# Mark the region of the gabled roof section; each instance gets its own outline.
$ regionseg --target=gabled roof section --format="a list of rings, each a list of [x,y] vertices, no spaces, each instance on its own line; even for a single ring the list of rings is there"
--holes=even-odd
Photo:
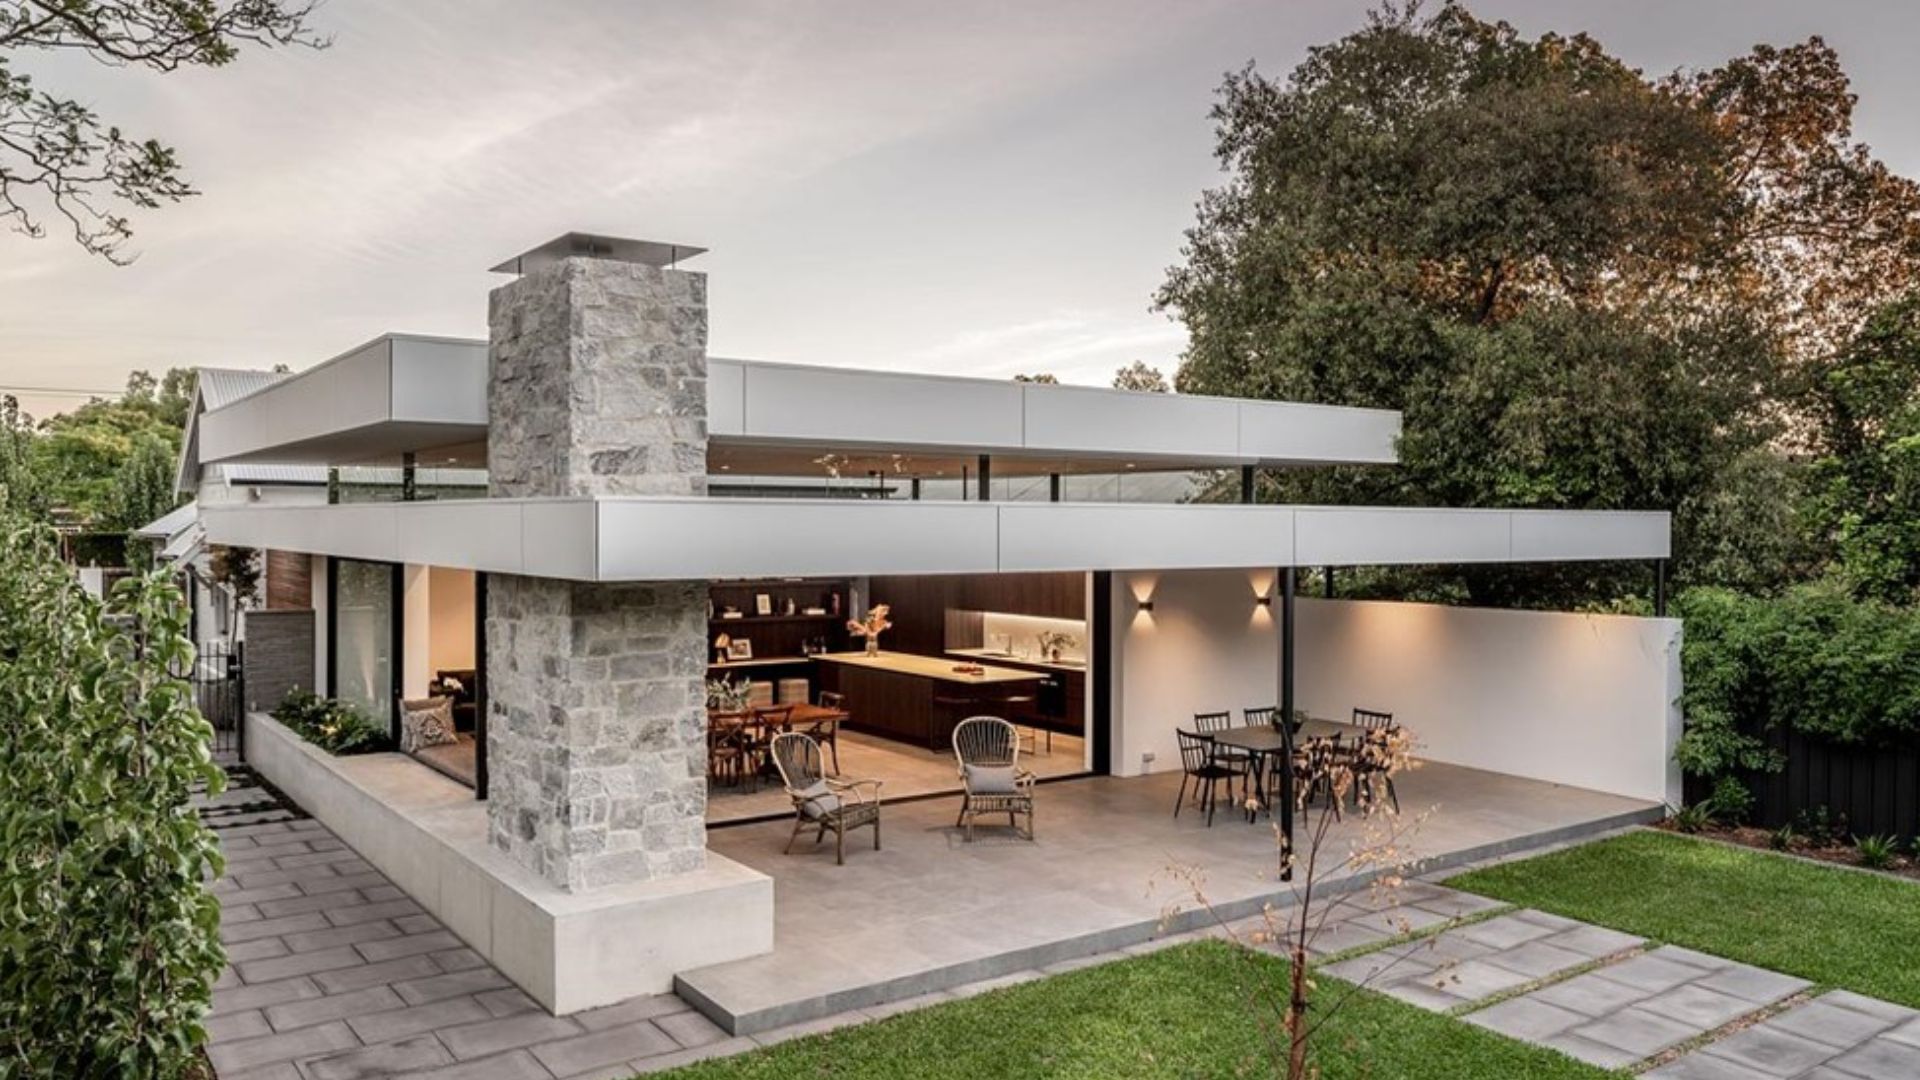
[[[197,491],[200,478],[199,439],[200,415],[207,411],[222,407],[290,377],[290,373],[249,369],[202,367],[196,370],[194,399],[189,408],[176,475],[175,492],[181,494]]]

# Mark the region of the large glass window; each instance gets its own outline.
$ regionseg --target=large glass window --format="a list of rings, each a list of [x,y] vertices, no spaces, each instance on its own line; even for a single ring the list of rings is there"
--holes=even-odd
[[[357,708],[377,724],[390,724],[393,713],[398,655],[396,636],[396,565],[340,559],[334,561],[332,628],[333,697]]]

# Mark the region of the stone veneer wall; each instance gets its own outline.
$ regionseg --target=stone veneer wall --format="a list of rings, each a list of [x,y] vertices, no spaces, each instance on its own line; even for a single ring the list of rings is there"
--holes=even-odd
[[[705,586],[698,582],[601,585],[499,575],[488,579],[490,840],[522,864],[569,889],[585,889],[697,870],[705,864]]]
[[[488,587],[489,831],[493,844],[556,884],[576,891],[698,870],[705,864],[705,583],[596,584],[491,574]],[[577,257],[537,270],[493,292],[490,305],[489,477],[493,497],[704,494],[706,481],[706,315],[704,275]]]
[[[489,486],[493,497],[577,495],[699,495],[706,489],[706,276],[633,264],[578,258],[543,268],[494,291],[490,299]]]

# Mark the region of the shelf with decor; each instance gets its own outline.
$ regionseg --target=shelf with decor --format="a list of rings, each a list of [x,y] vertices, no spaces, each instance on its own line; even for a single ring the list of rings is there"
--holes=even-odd
[[[731,669],[739,669],[736,677],[775,682],[805,677],[810,701],[818,688],[811,653],[841,651],[851,648],[844,611],[850,601],[852,580],[847,578],[794,579],[709,582],[708,677],[727,678]],[[721,617],[729,609],[739,613],[733,618]],[[719,644],[723,635],[727,641],[725,648]]]

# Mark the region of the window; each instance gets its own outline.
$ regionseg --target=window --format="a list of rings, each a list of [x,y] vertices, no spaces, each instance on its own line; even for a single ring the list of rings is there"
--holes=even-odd
[[[399,624],[399,565],[334,558],[330,577],[331,697],[356,707],[376,724],[392,725],[400,669]]]

